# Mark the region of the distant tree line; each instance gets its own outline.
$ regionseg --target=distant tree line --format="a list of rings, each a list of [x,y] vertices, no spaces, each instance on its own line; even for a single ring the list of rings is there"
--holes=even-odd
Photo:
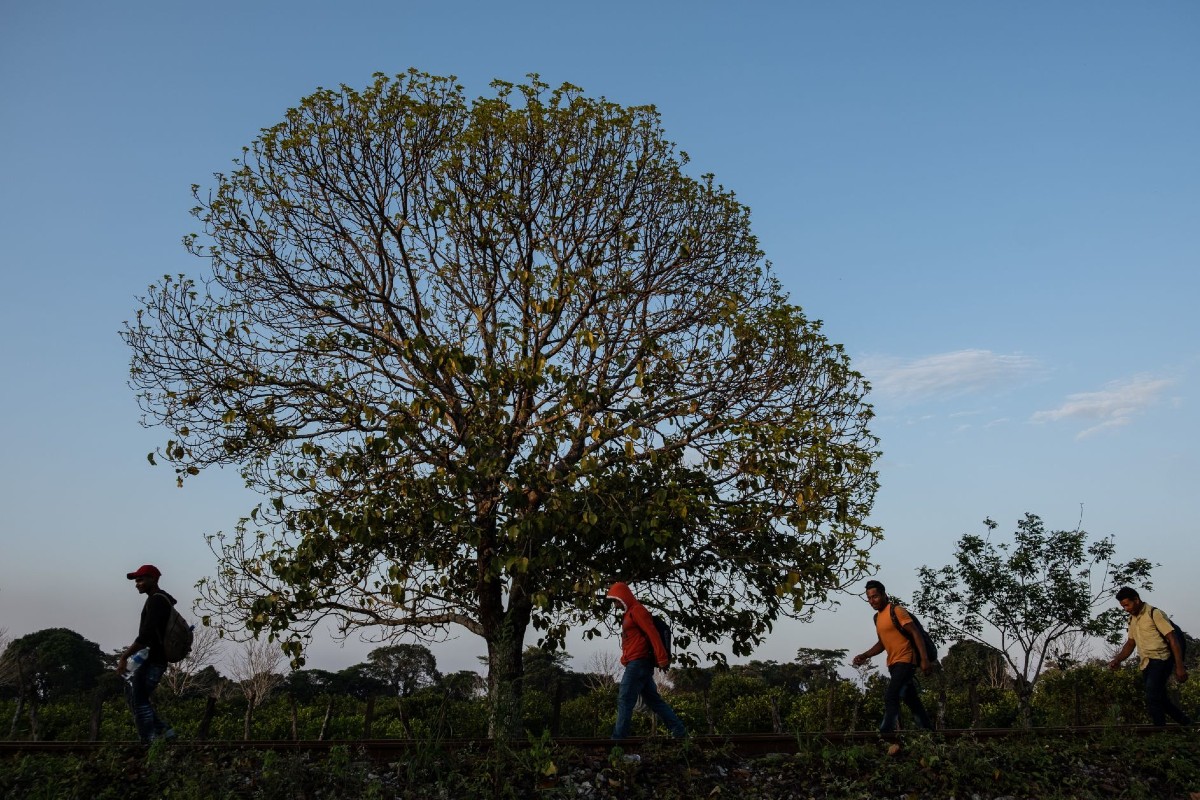
[[[373,650],[366,661],[336,672],[316,669],[280,671],[278,649],[253,643],[236,648],[223,673],[211,663],[174,665],[156,697],[162,715],[188,738],[277,740],[282,739],[463,738],[488,736],[488,703],[485,677],[473,671],[439,672],[433,652],[419,644],[390,645]],[[849,678],[839,672],[846,651],[800,648],[792,662],[760,661],[719,667],[671,669],[663,675],[662,691],[693,734],[722,734],[873,730],[881,717],[885,678],[868,665]],[[0,730],[8,739],[120,741],[133,738],[134,731],[111,655],[72,630],[54,627],[9,641],[0,658],[0,708],[5,724]],[[583,672],[570,669],[568,654],[531,647],[524,652],[523,727],[529,734],[568,737],[607,737],[614,722],[619,665],[597,655]],[[1022,725],[1020,682],[997,650],[975,642],[961,640],[944,651],[941,670],[923,681],[926,703],[944,728],[1001,728]],[[1064,654],[1047,668],[1031,694],[1030,715],[1035,726],[1103,725],[1145,722],[1141,688],[1135,664],[1116,672],[1106,670],[1103,658],[1075,659]],[[1192,681],[1179,687],[1185,709],[1200,706],[1200,689]],[[653,715],[638,714],[636,734],[655,733]],[[1192,646],[1190,660],[1200,659],[1200,648]]]

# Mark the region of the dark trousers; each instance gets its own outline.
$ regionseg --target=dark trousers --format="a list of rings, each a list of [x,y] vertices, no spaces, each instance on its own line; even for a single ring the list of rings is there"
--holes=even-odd
[[[686,736],[685,727],[658,692],[653,677],[655,662],[651,659],[641,659],[627,663],[619,688],[617,717],[612,739],[624,739],[630,736],[632,725],[632,715],[639,696],[648,708],[661,718],[673,736],[679,738]]]
[[[126,682],[125,689],[126,698],[134,719],[140,739],[144,744],[159,738],[167,738],[174,736],[174,732],[166,722],[159,718],[151,701],[151,696],[165,672],[165,665],[147,663],[138,668]]]
[[[1168,681],[1174,670],[1174,659],[1151,659],[1142,671],[1147,711],[1153,724],[1157,726],[1166,726],[1166,715],[1180,725],[1187,725],[1191,723],[1190,718],[1178,707],[1171,700],[1167,690]]]
[[[893,731],[898,727],[901,700],[907,705],[913,714],[919,727],[932,731],[934,727],[919,697],[919,688],[915,680],[916,666],[909,663],[896,663],[888,666],[890,678],[884,697],[884,717],[879,729],[881,733]]]

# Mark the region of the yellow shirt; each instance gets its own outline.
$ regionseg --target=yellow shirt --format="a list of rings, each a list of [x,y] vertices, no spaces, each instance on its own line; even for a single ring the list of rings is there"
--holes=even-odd
[[[887,653],[887,666],[897,663],[919,663],[919,656],[914,647],[909,640],[892,621],[891,611],[886,607],[877,614],[875,620],[878,638]],[[911,621],[911,617],[903,607],[895,605],[896,620],[902,626]]]
[[[1139,669],[1145,669],[1150,659],[1173,661],[1174,656],[1165,638],[1174,631],[1165,614],[1159,609],[1155,609],[1147,603],[1143,603],[1140,612],[1135,615],[1131,615],[1128,628],[1129,637],[1136,645],[1139,657]]]

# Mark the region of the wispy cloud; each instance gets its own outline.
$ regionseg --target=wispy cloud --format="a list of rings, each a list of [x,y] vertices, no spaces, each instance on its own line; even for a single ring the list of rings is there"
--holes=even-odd
[[[1173,385],[1173,380],[1143,375],[1128,379],[1110,382],[1102,390],[1069,395],[1058,408],[1033,413],[1031,422],[1040,423],[1075,420],[1091,424],[1077,435],[1076,439],[1083,439],[1103,431],[1127,425],[1135,415],[1144,411],[1158,401],[1164,391]]]
[[[936,397],[945,398],[998,389],[1026,379],[1041,368],[1040,362],[1031,357],[1020,355],[1002,355],[987,350],[967,349],[912,359],[872,356],[860,359],[857,365],[871,383],[874,392],[894,400],[913,401]]]

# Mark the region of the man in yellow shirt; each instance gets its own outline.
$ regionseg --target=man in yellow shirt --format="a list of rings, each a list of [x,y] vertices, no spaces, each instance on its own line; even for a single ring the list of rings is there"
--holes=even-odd
[[[1119,604],[1130,616],[1128,640],[1108,665],[1114,671],[1137,649],[1140,661],[1139,665],[1143,678],[1147,711],[1154,725],[1165,726],[1165,717],[1169,716],[1180,725],[1191,725],[1191,719],[1171,701],[1167,691],[1167,684],[1172,671],[1179,683],[1186,683],[1188,676],[1178,638],[1174,634],[1175,628],[1164,613],[1141,600],[1137,591],[1129,587],[1123,587],[1115,594]]]
[[[875,619],[877,642],[869,649],[854,657],[852,663],[856,667],[882,652],[887,651],[887,665],[890,677],[884,699],[884,717],[879,730],[886,733],[898,728],[901,699],[909,707],[920,727],[932,731],[934,727],[920,699],[915,675],[918,665],[926,676],[933,671],[933,664],[926,650],[925,643],[907,610],[895,605],[895,622],[890,608],[890,599],[882,582],[871,580],[866,585],[866,600],[876,612]]]

